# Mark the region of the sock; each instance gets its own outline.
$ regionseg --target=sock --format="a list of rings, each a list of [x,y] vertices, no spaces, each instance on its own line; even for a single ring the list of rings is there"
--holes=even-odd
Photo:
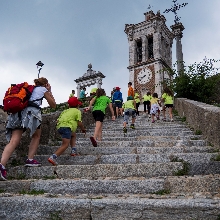
[[[77,152],[76,147],[72,147],[72,153],[76,153]]]
[[[5,166],[1,164],[3,169],[5,169]]]
[[[58,156],[55,154],[52,155],[53,159],[57,159]]]

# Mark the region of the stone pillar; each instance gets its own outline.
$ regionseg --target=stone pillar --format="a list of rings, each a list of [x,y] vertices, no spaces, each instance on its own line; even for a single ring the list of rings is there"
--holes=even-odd
[[[147,50],[147,37],[145,36],[143,37],[142,38],[142,61],[147,61],[147,56],[146,58]]]
[[[181,39],[183,36],[182,30],[183,31],[185,29],[183,25],[181,24],[183,23],[176,23],[176,24],[171,26],[171,28],[176,40],[176,53],[177,67],[177,71],[179,72],[183,70],[184,66],[183,61],[183,57],[182,46]]]
[[[77,88],[76,86],[77,90],[77,98],[81,97],[80,96],[80,90],[81,92],[80,84],[77,84]]]
[[[102,80],[99,76],[96,81],[97,85],[97,88],[101,88],[102,82]]]

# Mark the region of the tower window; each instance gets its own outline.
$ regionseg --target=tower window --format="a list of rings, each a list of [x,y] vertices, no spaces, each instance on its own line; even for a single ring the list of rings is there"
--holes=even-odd
[[[149,59],[154,58],[153,49],[153,37],[149,37],[148,40],[148,57]]]
[[[137,56],[137,62],[142,62],[142,42],[141,41],[137,41],[137,46],[136,50]]]

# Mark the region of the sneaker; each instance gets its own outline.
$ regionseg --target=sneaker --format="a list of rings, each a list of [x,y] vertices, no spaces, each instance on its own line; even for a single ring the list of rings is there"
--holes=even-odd
[[[157,116],[157,120],[160,120],[160,118],[161,117]]]
[[[163,118],[163,121],[166,121],[166,118]]]
[[[32,161],[28,159],[27,158],[25,166],[32,167],[38,167],[42,165],[37,161],[33,159]]]
[[[148,117],[151,118],[151,114],[149,114]]]
[[[6,181],[7,180],[6,175],[7,175],[6,171],[7,170],[3,168],[1,163],[0,166],[0,179]]]
[[[155,120],[152,120],[152,123],[155,123]]]
[[[96,147],[97,147],[97,143],[95,139],[93,138],[95,137],[90,137],[90,139],[92,143],[93,146]]]
[[[123,129],[124,134],[125,133],[127,133],[127,128],[125,126]]]
[[[135,127],[133,123],[132,125],[131,123],[130,128],[135,129]]]
[[[169,121],[173,122],[175,120],[172,119]]]
[[[76,150],[72,150],[70,156],[79,156],[79,155]]]
[[[58,164],[56,160],[53,156],[51,156],[48,158],[48,162],[52,164],[53,166],[57,166]]]

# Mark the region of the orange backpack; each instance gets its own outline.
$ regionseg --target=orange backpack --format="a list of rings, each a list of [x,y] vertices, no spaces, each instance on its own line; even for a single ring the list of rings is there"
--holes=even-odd
[[[28,106],[28,102],[35,87],[34,85],[30,85],[26,82],[19,84],[11,84],[11,87],[9,87],[5,94],[3,101],[3,106],[4,104],[3,110],[9,113],[13,113],[13,114],[21,111]]]

